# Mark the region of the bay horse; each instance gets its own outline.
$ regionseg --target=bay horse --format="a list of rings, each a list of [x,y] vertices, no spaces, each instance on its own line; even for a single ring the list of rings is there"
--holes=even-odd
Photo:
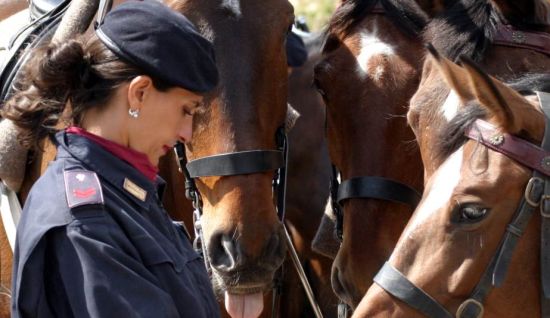
[[[332,199],[342,204],[343,239],[333,264],[332,277],[333,288],[339,298],[355,308],[367,290],[375,274],[390,254],[411,214],[423,183],[421,159],[418,150],[411,142],[415,137],[407,125],[405,116],[409,100],[417,89],[420,79],[424,50],[421,33],[431,17],[445,7],[444,1],[413,1],[375,0],[365,1],[349,0],[342,3],[330,20],[322,59],[315,68],[315,83],[326,104],[326,125],[330,156],[343,181],[339,187],[341,192],[339,199],[335,192]],[[347,187],[349,193],[341,193]],[[357,183],[363,183],[361,190]],[[397,188],[399,193],[391,194]]]
[[[547,156],[549,152],[548,137],[548,114],[544,115],[534,90],[550,92],[550,75],[546,73],[541,75],[532,74],[521,76],[511,88],[483,71],[467,58],[460,59],[462,66],[453,63],[432,50],[432,57],[426,62],[438,76],[433,76],[431,80],[440,80],[458,95],[452,116],[447,117],[432,114],[444,111],[440,105],[426,105],[438,124],[431,129],[412,123],[415,133],[429,138],[432,143],[430,149],[422,148],[425,166],[434,169],[427,181],[422,201],[413,215],[388,262],[375,279],[376,283],[369,291],[361,307],[361,317],[456,317],[499,317],[547,317],[548,292],[546,284],[547,266],[546,226],[547,205],[544,199],[539,199],[548,192]],[[544,160],[529,164],[534,154],[541,155]],[[548,111],[549,94],[540,98]],[[538,64],[549,67],[550,58]],[[411,291],[406,297],[399,289]],[[411,304],[411,298],[416,298],[416,304]],[[544,146],[539,146],[544,138]]]
[[[410,216],[410,207],[401,205],[401,214],[397,218],[394,213],[399,206],[394,204],[388,208],[389,204],[379,200],[357,200],[374,207],[385,205],[386,209],[380,210],[375,214],[369,214],[370,210],[365,207],[349,214],[346,208],[355,200],[348,200],[344,205],[344,241],[339,255],[345,262],[336,261],[334,267],[333,284],[342,299],[351,299],[349,295],[358,284],[363,284],[363,289],[359,292],[355,291],[355,300],[351,305],[357,305],[364,292],[368,288],[376,270],[380,267],[390,254],[397,240]],[[423,8],[432,8],[436,11],[426,11],[433,17],[422,37],[438,41],[437,45],[444,46],[445,39],[454,46],[451,50],[446,51],[445,54],[457,54],[456,51],[467,53],[478,59],[485,56],[488,47],[492,44],[493,36],[492,32],[486,35],[486,29],[477,27],[483,24],[486,28],[494,27],[494,21],[496,8],[506,16],[511,23],[521,26],[535,15],[541,16],[541,10],[535,10],[527,4],[519,5],[502,1],[455,1],[429,5],[424,4]],[[407,139],[401,139],[401,152],[387,152],[380,155],[373,151],[372,153],[365,152],[363,164],[379,175],[386,176],[399,172],[397,180],[417,175],[419,181],[422,177],[422,164],[418,153],[408,156],[406,150],[403,145]],[[342,97],[343,103],[337,104],[333,102],[336,114],[342,118],[340,127],[345,127],[346,123],[343,119],[352,121],[359,116],[357,111],[346,117],[340,114],[356,108],[350,107],[355,99],[361,99],[360,95],[346,99]],[[381,116],[387,114],[384,108],[393,109],[387,106],[392,104],[388,102],[372,109],[372,115],[377,120],[367,121],[357,127],[368,127],[367,123],[375,126],[388,125],[396,119],[387,119]],[[393,137],[392,133],[398,133],[383,129],[389,137],[380,138],[380,134],[372,130],[371,135],[376,136],[361,146],[367,148],[369,144],[374,144],[373,149],[381,148],[386,142],[386,138],[391,141]],[[358,147],[357,142],[346,149],[341,148],[339,153],[346,163],[359,159],[354,156],[350,156]],[[381,50],[380,55],[385,58],[389,51],[384,42],[376,42],[370,47],[373,51]],[[530,67],[515,61],[508,72],[523,72]],[[350,144],[350,140],[361,140],[366,133],[352,135],[352,131],[347,139],[341,138],[340,144]],[[363,105],[369,105],[370,99],[375,101],[382,97],[363,94]],[[337,91],[331,91],[326,94],[329,100],[333,98],[340,98]],[[401,109],[397,114],[404,114],[407,109],[406,102]],[[346,235],[355,237],[346,245]],[[349,268],[353,266],[355,260],[357,270],[352,273]],[[349,70],[343,73],[349,78],[353,70]],[[329,134],[329,145],[335,144]],[[368,83],[361,82],[355,81],[368,88]],[[349,57],[359,56],[358,53],[348,54]],[[377,65],[375,61],[371,65],[371,71]],[[347,47],[353,47],[354,42],[350,41]],[[423,59],[418,55],[416,58],[420,63]],[[361,272],[366,266],[362,264],[373,264]],[[364,243],[376,241],[376,245]],[[327,72],[336,73],[336,68]],[[517,18],[524,16],[525,22]],[[506,71],[495,69],[495,73]],[[340,267],[346,272],[340,274]],[[353,244],[354,248],[345,249]],[[420,80],[412,76],[411,80]],[[373,160],[368,160],[370,156],[374,156]],[[363,253],[355,252],[362,249]],[[442,27],[446,22],[448,27]],[[419,40],[416,45],[422,45]],[[343,90],[340,96],[345,96]],[[346,87],[353,87],[349,83]],[[422,189],[421,185],[415,189]],[[347,227],[354,230],[346,230],[346,226]],[[396,99],[399,94],[394,94]],[[364,114],[369,114],[365,109]],[[356,39],[355,43],[361,43]],[[446,95],[438,99],[444,99]],[[492,54],[489,49],[488,55]],[[406,123],[402,122],[404,128]],[[470,15],[470,10],[474,15]]]
[[[504,79],[510,79],[529,72],[544,72],[548,66],[546,54],[540,46],[532,45],[533,38],[543,40],[548,36],[544,33],[531,33],[535,31],[547,31],[547,12],[545,3],[535,1],[518,3],[501,1],[460,1],[432,21],[426,30],[426,37],[434,42],[441,52],[452,59],[457,59],[462,53],[481,62],[487,72]],[[430,58],[425,64],[420,87],[412,99],[408,114],[408,120],[414,131],[421,150],[424,166],[424,176],[427,181],[442,162],[437,155],[435,134],[456,111],[459,97],[454,91],[450,91],[436,69]],[[379,306],[378,298],[388,297],[378,285],[373,285],[355,313],[357,317],[370,317],[380,313],[380,316],[399,316],[403,312],[397,307]],[[513,23],[520,29],[509,32],[502,31],[502,20],[508,23]],[[510,36],[507,41],[503,41],[503,34]],[[512,41],[516,37],[521,37],[523,41]],[[400,241],[406,240],[406,234],[402,234]],[[409,317],[413,313],[409,312],[405,316]]]

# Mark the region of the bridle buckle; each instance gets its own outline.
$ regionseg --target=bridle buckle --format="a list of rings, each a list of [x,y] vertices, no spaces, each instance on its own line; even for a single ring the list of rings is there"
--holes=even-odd
[[[525,189],[524,196],[526,202],[533,207],[537,207],[537,206],[541,205],[544,197],[543,195],[544,189],[544,181],[540,178],[536,177],[532,177],[529,181]]]
[[[483,317],[484,311],[484,307],[482,303],[475,299],[471,298],[469,298],[462,303],[457,310],[456,315],[457,318],[462,318],[462,315],[468,311],[472,311],[476,315],[473,317],[479,318]],[[465,317],[471,317],[471,314],[468,312],[469,315]],[[473,307],[478,307],[476,308]]]
[[[546,194],[542,196],[540,202],[540,210],[541,216],[546,218],[550,218],[550,208],[548,209],[544,207],[546,206],[545,202],[550,199],[550,195]]]

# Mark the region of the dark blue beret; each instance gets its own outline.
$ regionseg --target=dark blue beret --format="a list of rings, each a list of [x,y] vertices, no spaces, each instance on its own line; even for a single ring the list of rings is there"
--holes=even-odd
[[[108,13],[96,32],[101,41],[120,58],[134,65],[142,70],[148,75],[158,78],[168,84],[181,87],[194,92],[207,92],[216,86],[218,81],[218,73],[215,61],[213,45],[199,34],[194,25],[183,15],[174,11],[157,1],[128,1],[118,6]]]
[[[289,32],[287,36],[286,47],[287,58],[287,62],[288,66],[293,67],[297,67],[301,66],[306,62],[307,58],[307,51],[304,43],[300,36],[293,32]]]

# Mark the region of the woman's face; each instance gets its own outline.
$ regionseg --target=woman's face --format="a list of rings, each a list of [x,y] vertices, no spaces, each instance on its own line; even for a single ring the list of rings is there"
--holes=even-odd
[[[156,166],[159,162],[159,158],[171,150],[177,141],[186,142],[190,142],[192,135],[192,125],[193,115],[202,104],[202,96],[181,88],[176,87],[163,92],[156,89],[151,84],[143,83],[139,83],[137,88],[133,88],[131,83],[129,90],[130,109],[139,109],[139,116],[136,118],[131,118],[128,132],[128,146],[133,149],[146,154],[152,164]],[[143,84],[147,84],[144,86],[139,86]]]

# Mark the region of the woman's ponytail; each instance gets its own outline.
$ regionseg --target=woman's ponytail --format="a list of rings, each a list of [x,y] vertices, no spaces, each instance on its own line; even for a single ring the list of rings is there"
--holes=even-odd
[[[82,44],[79,40],[74,39],[58,44],[50,44],[45,47],[36,49],[31,58],[25,65],[20,76],[14,85],[15,93],[4,106],[2,112],[3,117],[12,120],[21,131],[19,137],[21,143],[26,147],[30,148],[37,145],[47,135],[54,132],[57,124],[74,89],[82,85],[81,80],[82,74],[89,73],[90,65],[86,58]]]

